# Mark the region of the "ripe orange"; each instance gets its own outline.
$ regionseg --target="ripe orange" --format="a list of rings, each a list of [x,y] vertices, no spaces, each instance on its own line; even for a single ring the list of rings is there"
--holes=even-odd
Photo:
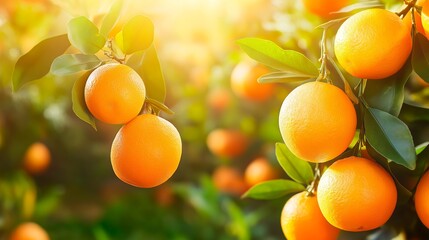
[[[346,94],[339,88],[333,85],[321,82],[308,82],[296,88],[287,96],[282,105],[279,116],[279,125],[281,134],[284,141],[292,153],[301,158],[307,161],[314,162],[326,162],[336,157],[346,150],[354,136],[357,121],[354,106]]]
[[[21,223],[17,228],[16,227],[13,231],[10,236],[9,240],[50,240],[49,236],[45,230],[39,225],[35,223],[31,222]]]
[[[86,83],[84,91],[85,101],[90,112],[98,119],[104,122],[112,124],[122,124],[128,122],[138,115],[144,103],[146,94],[145,86],[140,76],[131,67],[121,64],[110,63],[99,67],[91,73]]]
[[[237,130],[223,129],[215,129],[208,134],[207,140],[207,144],[208,148],[214,155],[222,157],[227,157],[231,158],[236,157],[244,153],[247,148],[248,144],[248,137],[241,132]]]
[[[227,193],[235,195],[240,195],[244,193],[248,188],[248,187],[242,175],[237,169],[227,166],[221,166],[214,170],[212,177],[215,187],[221,192]]]
[[[375,162],[367,159],[352,156],[335,162],[323,173],[318,186],[318,202],[321,210],[325,218],[334,226],[340,229],[354,232],[371,230],[379,227],[386,223],[392,214],[395,208],[397,200],[397,193],[395,183],[390,174]]]
[[[324,18],[329,18],[331,15],[332,17],[331,13],[339,10],[344,7],[348,5],[350,1],[348,0],[303,0],[304,6],[308,11],[314,14]]]
[[[208,96],[207,99],[209,107],[214,110],[219,112],[225,110],[231,103],[231,96],[229,92],[225,89],[221,88],[218,88],[211,91]]]
[[[231,87],[233,92],[237,95],[245,99],[253,101],[264,101],[268,99],[273,95],[274,89],[274,84],[261,84],[257,82],[258,78],[263,75],[269,73],[269,70],[265,67],[261,65],[255,65],[245,62],[243,62],[236,65],[232,72],[231,77]]]
[[[114,171],[118,178],[131,185],[138,187],[148,188],[157,186],[165,182],[171,177],[178,167],[180,161],[182,150],[182,145],[180,136],[178,131],[171,123],[164,119],[151,114],[144,114],[137,117],[122,127],[118,132],[113,141],[111,149],[111,163]]]
[[[316,195],[311,196],[307,196],[307,192],[301,192],[291,197],[285,204],[281,214],[281,226],[285,237],[289,240],[308,240],[312,239],[323,240],[336,240],[340,232],[338,229],[329,224],[322,214],[318,204]]]
[[[412,40],[408,25],[396,14],[384,9],[373,8],[362,11],[348,18],[341,26],[336,34],[334,50],[337,58],[340,64],[347,72],[356,77],[367,79],[380,79],[385,78],[394,74],[403,66],[411,52],[412,44]]]
[[[425,32],[426,36],[429,36],[429,1],[427,1],[422,4],[422,6],[421,19],[423,28]]]
[[[418,184],[417,187],[414,198],[415,205],[416,211],[418,215],[419,218],[426,227],[429,228],[429,200],[428,202],[429,196],[429,171],[423,175]]]
[[[423,27],[422,22],[421,15],[416,11],[414,11],[415,22],[416,26],[416,31],[424,35],[425,35],[425,31]],[[411,11],[407,13],[403,20],[405,24],[409,27],[409,31],[411,31],[412,25],[412,16]]]
[[[51,159],[51,155],[49,150],[46,145],[40,142],[36,142],[29,146],[25,153],[23,163],[24,165],[24,169],[31,174],[39,174],[43,172],[47,169],[50,164]]]
[[[271,165],[267,159],[262,157],[260,157],[251,161],[249,165],[246,167],[245,172],[244,174],[246,183],[250,186],[266,181],[274,179],[278,177],[278,173],[275,168]]]

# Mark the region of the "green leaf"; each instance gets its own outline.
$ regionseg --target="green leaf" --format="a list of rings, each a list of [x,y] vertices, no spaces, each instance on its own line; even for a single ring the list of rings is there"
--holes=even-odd
[[[422,143],[415,147],[416,155],[418,155],[426,149],[429,144],[429,142],[426,142]]]
[[[154,26],[152,21],[148,17],[141,15],[137,15],[129,20],[124,26],[122,30],[116,35],[115,40],[125,54],[132,54],[132,53],[144,50],[150,47],[153,41],[154,35]]]
[[[109,34],[109,33],[117,21],[118,17],[119,18],[123,5],[123,0],[117,0],[112,6],[107,14],[103,19],[102,24],[100,28],[100,34],[106,38],[106,40]]]
[[[149,104],[154,108],[156,112],[163,111],[169,114],[174,114],[174,112],[165,105],[162,103],[154,99],[149,98],[147,97],[145,101],[145,102]]]
[[[165,82],[164,78],[155,47],[153,45],[143,52],[138,52],[132,55],[128,60],[126,64],[133,68],[142,78],[145,84],[147,96],[152,99],[156,100],[161,103],[164,103],[166,95],[166,89]]]
[[[395,74],[389,77],[384,79],[374,80],[368,80],[366,84],[364,95],[363,95],[366,101],[372,108],[376,108],[383,111],[387,112],[395,116],[398,116],[401,110],[404,100],[405,83],[406,83],[412,71],[411,62],[409,58],[404,66]]]
[[[305,75],[309,78],[316,77],[319,73],[317,67],[307,57],[300,53],[292,50],[285,50],[280,47],[273,42],[268,40],[256,38],[245,38],[237,41],[240,46],[251,58],[275,69],[283,71]]]
[[[14,68],[12,76],[13,89],[17,90],[25,84],[33,80],[36,80],[44,76],[49,72],[52,61],[57,57],[65,52],[70,45],[70,43],[68,40],[67,35],[63,34],[58,36],[52,37],[44,40],[39,43],[34,47],[27,53],[19,58]]]
[[[342,17],[344,18],[335,19],[331,20],[320,25],[315,28],[328,28],[335,25],[342,23],[344,21],[350,17]]]
[[[313,172],[311,166],[308,162],[301,159],[294,155],[288,148],[285,144],[281,143],[276,143],[275,151],[277,159],[279,163],[290,178],[291,178],[295,181],[306,185],[310,184],[314,177]]]
[[[100,35],[99,31],[96,25],[87,18],[82,16],[80,17],[76,17],[69,21],[68,26],[68,37],[72,45],[78,49],[83,53],[88,54],[94,54],[104,47],[106,40],[102,35]]]
[[[77,80],[75,82],[72,89],[72,107],[73,111],[76,115],[78,117],[85,122],[89,124],[96,130],[97,130],[94,117],[92,115],[87,107],[84,96],[84,91],[86,82],[88,78],[92,71],[88,71],[85,73]]]
[[[272,180],[260,183],[255,185],[251,188],[245,193],[244,193],[242,197],[245,198],[261,199],[268,200],[279,198],[284,196],[288,194],[300,192],[305,190],[304,186],[296,182],[289,180],[278,179],[276,180]]]
[[[90,70],[95,68],[102,63],[100,59],[95,55],[73,54],[66,54],[58,57],[54,60],[51,66],[51,72],[56,75],[65,75],[69,74],[76,73],[83,70]]]
[[[357,98],[352,89],[349,83],[346,79],[338,66],[332,58],[328,56],[328,60],[327,64],[328,68],[332,69],[333,68],[337,74],[340,79],[341,79],[344,86],[344,90],[347,95],[351,100],[353,103],[358,104],[359,102],[358,98]]]
[[[425,36],[420,33],[417,33],[414,37],[413,47],[412,54],[412,65],[414,70],[424,81],[429,82],[429,41]]]
[[[294,73],[288,72],[272,72],[274,73],[269,73],[261,76],[256,80],[260,83],[284,83],[299,82],[304,81],[312,79],[308,77],[308,75]]]
[[[398,118],[386,112],[368,107],[365,111],[364,120],[365,134],[370,145],[379,153],[386,158],[409,169],[414,169],[416,166],[416,156],[412,136],[406,124],[404,123]]]

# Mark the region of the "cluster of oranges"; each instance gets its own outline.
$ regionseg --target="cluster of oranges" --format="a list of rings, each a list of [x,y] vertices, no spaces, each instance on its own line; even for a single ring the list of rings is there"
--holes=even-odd
[[[341,230],[353,232],[367,231],[378,228],[386,223],[394,212],[397,201],[397,191],[394,179],[385,169],[374,160],[368,157],[353,156],[337,160],[324,170],[320,178],[316,178],[316,187],[310,187],[307,192],[298,193],[288,200],[283,209],[281,216],[282,229],[287,239],[317,239],[328,240],[337,238]],[[293,154],[306,161],[316,163],[325,163],[338,157],[349,147],[356,132],[357,114],[353,104],[343,90],[333,85],[320,81],[316,81],[303,84],[296,88],[287,96],[282,105],[279,116],[280,132],[285,143]],[[409,57],[412,49],[411,20],[402,19],[396,14],[384,9],[367,9],[353,15],[341,25],[335,37],[334,48],[335,55],[340,65],[353,77],[374,81],[391,76],[400,70]],[[415,195],[415,204],[417,213],[423,223],[429,228],[429,172],[420,179]],[[304,0],[305,5],[309,11],[323,17],[347,5],[349,1],[316,1]],[[420,22],[420,16],[416,13],[415,22],[417,31],[423,34],[429,21]],[[429,7],[429,2],[423,6],[422,19],[426,18]]]
[[[146,89],[143,81],[137,72],[127,65],[114,63],[109,63],[96,68],[87,79],[84,91],[85,102],[92,115],[99,120],[111,124],[124,124],[114,138],[111,149],[111,162],[113,170],[119,179],[133,186],[147,188],[158,186],[168,180],[178,168],[182,151],[182,145],[180,135],[176,128],[168,121],[156,115],[149,109],[147,113],[140,114],[144,106],[146,97]]]

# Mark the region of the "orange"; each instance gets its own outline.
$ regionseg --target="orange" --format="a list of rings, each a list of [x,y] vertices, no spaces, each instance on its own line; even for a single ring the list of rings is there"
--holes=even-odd
[[[178,167],[180,161],[182,150],[182,145],[179,133],[175,127],[168,121],[160,117],[150,114],[144,114],[137,117],[122,127],[116,135],[113,141],[111,149],[111,163],[116,176],[123,181],[133,186],[147,188],[158,186],[166,181],[171,177]]]
[[[415,22],[416,26],[416,31],[424,35],[425,35],[425,31],[423,27],[422,22],[421,15],[416,11],[414,11]],[[409,28],[411,32],[412,24],[412,16],[411,11],[407,13],[403,20],[405,24],[409,27]]]
[[[208,94],[207,101],[210,108],[216,111],[222,111],[226,109],[231,103],[231,96],[229,92],[225,89],[221,88],[218,88],[213,90]]]
[[[427,1],[422,4],[422,6],[421,19],[423,28],[426,36],[429,36],[429,1]]]
[[[248,188],[248,187],[242,175],[237,169],[227,166],[221,166],[214,170],[212,177],[215,187],[221,192],[227,193],[235,195],[240,195],[244,193]]]
[[[323,173],[318,186],[318,202],[321,210],[325,218],[334,226],[342,230],[355,232],[372,230],[385,224],[392,214],[395,208],[397,200],[397,193],[395,183],[390,174],[375,162],[367,159],[352,156],[335,162]]]
[[[307,196],[307,192],[301,192],[291,197],[285,204],[281,214],[281,226],[285,237],[289,240],[308,240],[312,239],[323,240],[336,240],[340,232],[338,229],[329,224],[322,214],[317,201],[317,195]]]
[[[246,183],[250,186],[266,181],[274,179],[278,177],[278,173],[275,168],[271,165],[267,159],[263,157],[259,157],[251,161],[249,165],[246,167],[245,172],[244,174]]]
[[[122,124],[128,122],[138,115],[141,110],[145,100],[146,94],[145,86],[139,74],[130,67],[122,64],[111,63],[99,67],[91,73],[87,80],[84,91],[85,101],[89,110],[94,117],[104,122],[112,124]]]
[[[215,129],[210,132],[207,138],[207,144],[208,148],[214,155],[222,157],[228,157],[230,158],[239,156],[244,153],[247,148],[248,144],[248,137],[241,132],[237,130],[225,129]]]
[[[356,113],[353,104],[344,92],[339,88],[333,85],[321,82],[308,82],[294,89],[285,99],[281,107],[279,117],[279,125],[281,134],[285,143],[292,153],[301,158],[307,161],[314,162],[325,162],[336,157],[346,150],[353,139],[356,127]]]
[[[39,174],[43,172],[47,169],[50,164],[51,159],[51,155],[49,150],[46,145],[40,142],[36,142],[29,146],[25,153],[24,158],[24,169],[28,172],[32,174]]]
[[[429,171],[423,175],[418,184],[416,190],[414,198],[415,206],[417,214],[422,223],[428,228],[429,228],[429,200],[428,202],[429,196]]]
[[[246,62],[242,62],[237,64],[233,70],[231,76],[231,87],[233,92],[240,97],[248,100],[255,101],[264,101],[268,99],[273,95],[274,89],[274,84],[261,84],[257,82],[257,79],[263,75],[269,73],[269,70],[265,67],[261,65],[254,65],[250,63]]]
[[[50,240],[49,236],[45,230],[39,225],[35,223],[31,222],[26,222],[21,224],[16,228],[14,229],[10,236],[9,240]]]
[[[392,75],[398,71],[403,66],[411,52],[412,46],[412,40],[408,25],[396,14],[384,9],[375,8],[364,10],[355,14],[346,20],[340,27],[336,35],[334,48],[335,54],[341,66],[349,73],[357,78],[372,79],[381,79]]]
[[[350,1],[348,0],[303,0],[304,6],[308,11],[314,14],[324,18],[328,18],[332,16],[330,13],[335,12],[348,5]]]

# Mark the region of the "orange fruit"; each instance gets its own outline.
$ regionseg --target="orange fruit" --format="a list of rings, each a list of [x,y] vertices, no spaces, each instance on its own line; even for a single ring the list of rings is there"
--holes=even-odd
[[[222,157],[230,157],[230,158],[239,156],[244,153],[247,148],[248,144],[248,137],[241,132],[237,130],[223,129],[215,129],[210,132],[207,138],[207,144],[208,148],[214,155]]]
[[[348,0],[303,0],[304,6],[308,11],[314,14],[324,18],[328,18],[332,16],[330,13],[335,12],[348,5],[350,1]]]
[[[429,200],[428,202],[429,196],[429,171],[423,175],[418,184],[416,190],[414,198],[415,206],[417,214],[422,223],[428,228],[429,228]]]
[[[250,186],[266,181],[274,179],[278,177],[278,173],[275,168],[271,165],[267,159],[262,157],[260,157],[251,161],[247,167],[246,167],[244,175],[246,183]]]
[[[274,89],[274,84],[261,84],[257,82],[258,78],[263,75],[269,73],[269,70],[265,67],[261,65],[254,65],[247,62],[241,62],[235,66],[232,72],[231,77],[231,87],[233,92],[240,97],[248,100],[255,101],[264,101],[268,99],[273,95]]]
[[[426,36],[429,36],[429,1],[424,1],[426,2],[422,3],[421,20],[424,31]]]
[[[31,174],[39,174],[43,172],[47,169],[50,164],[51,158],[50,150],[48,149],[46,145],[40,142],[36,142],[29,146],[25,153],[23,162],[24,166],[24,169]]]
[[[182,145],[180,135],[176,128],[168,121],[160,117],[150,114],[142,114],[137,117],[122,127],[116,135],[113,141],[111,149],[111,163],[116,176],[123,181],[129,184],[137,187],[148,188],[157,186],[165,182],[171,177],[178,167],[180,161],[182,150]]]
[[[244,193],[248,188],[248,187],[242,175],[237,169],[227,166],[221,166],[217,168],[216,168],[212,176],[213,181],[216,188],[217,189],[221,192],[227,193],[235,195],[240,195]]]
[[[10,236],[9,240],[50,240],[49,236],[45,230],[39,225],[35,223],[31,222],[26,222],[21,224],[16,228],[14,229]]]
[[[356,127],[356,113],[353,104],[345,93],[339,88],[333,85],[322,82],[308,82],[294,89],[285,99],[281,107],[279,117],[279,125],[281,134],[285,143],[292,153],[301,158],[307,161],[314,162],[326,162],[336,157],[346,150],[353,139]]]
[[[139,74],[130,67],[122,64],[111,63],[99,67],[92,72],[88,78],[85,86],[84,93],[85,101],[89,110],[94,117],[104,122],[112,124],[122,124],[128,122],[138,115],[142,108],[145,100],[146,94],[145,86]]]
[[[213,90],[208,94],[207,101],[210,108],[216,111],[222,111],[226,109],[231,103],[231,96],[229,92],[225,89],[221,88],[218,88]]]
[[[424,35],[425,35],[425,31],[423,27],[422,22],[421,15],[416,11],[414,11],[415,22],[416,26],[416,31]],[[412,16],[411,11],[406,14],[406,15],[403,19],[404,23],[409,27],[409,31],[411,31],[412,25]]]
[[[381,79],[392,75],[398,71],[403,66],[411,52],[412,46],[412,40],[408,25],[396,14],[384,9],[375,8],[364,10],[355,14],[346,20],[340,27],[336,35],[334,48],[335,54],[341,66],[349,73],[357,78],[372,79]]]
[[[312,239],[323,240],[336,240],[340,232],[338,229],[329,224],[322,214],[317,201],[317,195],[307,196],[307,192],[304,191],[291,197],[285,204],[281,214],[281,226],[285,237],[289,240],[308,240]]]
[[[379,227],[386,223],[392,214],[395,208],[397,200],[397,193],[395,183],[390,174],[375,162],[367,159],[352,156],[335,162],[323,173],[318,186],[318,203],[323,214],[329,223],[340,229],[354,232],[371,230]]]

